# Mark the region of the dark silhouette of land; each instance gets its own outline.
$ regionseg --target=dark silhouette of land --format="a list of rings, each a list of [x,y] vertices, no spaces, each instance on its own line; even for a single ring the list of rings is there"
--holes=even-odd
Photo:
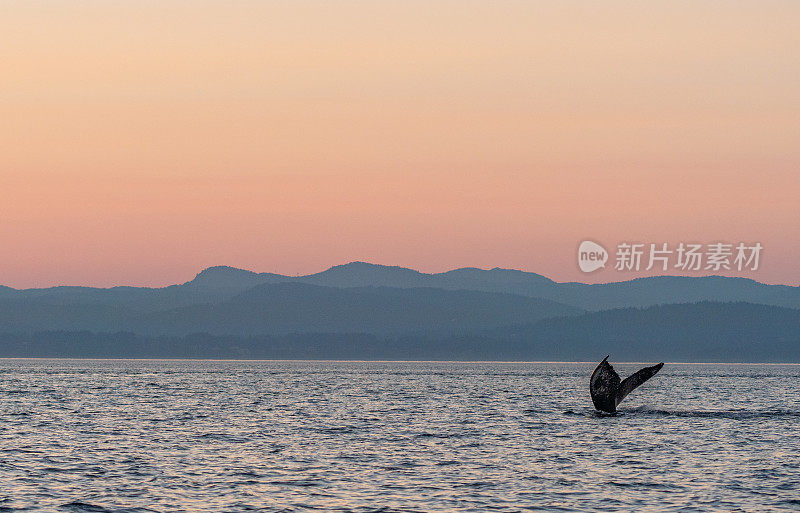
[[[80,287],[17,290],[0,286],[0,356],[41,357],[160,357],[502,360],[596,360],[599,353],[613,353],[618,360],[800,362],[800,287],[762,284],[748,279],[720,277],[654,277],[601,285],[554,282],[538,274],[502,269],[461,269],[429,275],[408,269],[355,262],[307,276],[293,277],[221,267],[210,267],[185,284],[161,288],[118,287],[107,289]]]

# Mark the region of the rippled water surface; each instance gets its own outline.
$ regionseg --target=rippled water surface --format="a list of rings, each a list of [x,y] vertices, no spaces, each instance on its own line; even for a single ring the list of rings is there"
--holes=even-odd
[[[667,364],[659,374],[628,397],[617,417],[598,417],[591,409],[587,383],[594,364],[528,363],[476,363],[0,360],[0,510],[113,511],[305,511],[407,511],[632,510],[739,510],[800,509],[800,366]],[[623,377],[639,366],[616,365]]]

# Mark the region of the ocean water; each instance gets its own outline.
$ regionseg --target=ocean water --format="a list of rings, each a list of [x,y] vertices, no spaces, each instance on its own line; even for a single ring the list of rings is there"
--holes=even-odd
[[[591,408],[587,381],[595,364],[540,363],[323,362],[59,360],[0,360],[0,511],[409,511],[639,510],[800,510],[800,365],[701,365],[667,364],[658,375],[630,395],[616,416],[597,416]],[[615,365],[623,377],[640,366]]]

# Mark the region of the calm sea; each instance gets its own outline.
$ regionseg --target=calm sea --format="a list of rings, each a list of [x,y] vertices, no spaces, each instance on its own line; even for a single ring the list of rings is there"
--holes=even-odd
[[[31,510],[66,511],[321,511],[720,510],[800,509],[800,365],[667,365],[657,376],[630,395],[616,417],[598,417],[592,412],[587,380],[595,364],[515,363],[7,360],[0,360],[0,511]],[[623,377],[640,366],[616,365]]]

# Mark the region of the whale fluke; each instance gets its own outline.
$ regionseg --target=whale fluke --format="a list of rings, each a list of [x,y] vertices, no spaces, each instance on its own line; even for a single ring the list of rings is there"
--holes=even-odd
[[[663,362],[642,369],[621,381],[619,376],[611,364],[607,362],[608,354],[596,367],[590,379],[590,392],[593,403],[596,409],[608,413],[615,413],[617,407],[628,394],[656,374],[664,366]]]

